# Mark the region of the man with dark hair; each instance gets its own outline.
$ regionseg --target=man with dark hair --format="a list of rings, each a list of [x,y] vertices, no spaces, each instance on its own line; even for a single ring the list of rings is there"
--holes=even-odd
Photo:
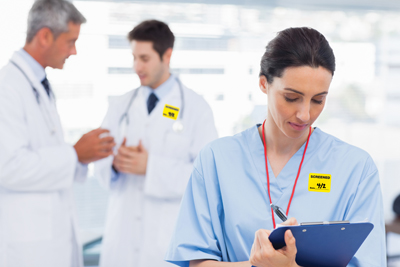
[[[165,23],[153,19],[141,23],[130,32],[128,37],[131,44],[135,71],[141,81],[141,87],[121,96],[111,99],[109,109],[103,124],[120,145],[116,155],[95,163],[95,172],[105,187],[111,191],[107,224],[102,246],[100,265],[104,267],[125,266],[123,267],[171,266],[163,260],[171,237],[180,202],[192,169],[194,160],[202,147],[217,137],[212,112],[209,106],[201,96],[182,85],[178,77],[170,73],[170,63],[174,41],[174,35]]]
[[[164,54],[168,48],[173,48],[174,44],[175,38],[173,34],[169,28],[168,25],[160,21],[152,20],[141,22],[140,26],[136,27],[128,34],[128,38],[130,42],[135,41],[152,41],[153,49],[159,54],[161,61]]]
[[[55,104],[55,98],[45,72],[46,67],[62,69],[67,58],[76,54],[75,43],[79,36],[81,24],[87,20],[68,0],[36,0],[29,13],[26,42],[23,48],[14,53],[10,61],[0,72],[0,127],[1,131],[0,148],[0,267],[73,267],[82,266],[81,246],[78,242],[74,211],[72,186],[74,181],[82,181],[86,179],[88,163],[112,155],[114,142],[112,137],[99,138],[99,135],[109,131],[101,129],[94,130],[86,134],[73,146],[64,142],[63,132]]]

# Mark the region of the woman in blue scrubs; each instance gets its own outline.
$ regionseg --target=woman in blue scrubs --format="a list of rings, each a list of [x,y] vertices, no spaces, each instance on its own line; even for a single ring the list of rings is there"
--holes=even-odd
[[[198,156],[181,207],[176,228],[166,260],[181,266],[201,267],[236,266],[254,266],[262,267],[297,266],[295,261],[296,251],[295,239],[289,230],[285,234],[286,248],[274,250],[268,238],[270,232],[281,219],[275,217],[270,207],[271,203],[285,209],[290,219],[287,223],[347,220],[351,222],[370,221],[375,227],[347,266],[386,266],[386,256],[382,199],[377,168],[369,154],[361,149],[348,144],[312,126],[324,108],[335,68],[334,53],[323,35],[311,28],[289,28],[279,33],[268,45],[262,58],[259,85],[261,89],[268,97],[268,115],[263,124],[254,126],[235,136],[218,139],[205,147]]]

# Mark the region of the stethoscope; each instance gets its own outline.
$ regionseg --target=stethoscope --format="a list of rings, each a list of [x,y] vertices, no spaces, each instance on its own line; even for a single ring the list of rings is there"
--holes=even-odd
[[[53,135],[56,133],[56,129],[55,125],[52,120],[50,116],[50,112],[47,110],[48,111],[43,110],[43,105],[41,105],[40,100],[40,95],[37,89],[36,89],[31,81],[27,75],[19,65],[12,60],[9,61],[24,75],[24,76],[31,86],[33,91],[35,95],[36,100],[40,108],[44,118],[45,122],[48,127],[50,131],[50,134]],[[50,94],[53,98],[54,96],[52,90],[50,90]]]
[[[132,105],[138,94],[140,87],[139,87],[135,89],[133,94],[126,108],[119,121],[120,128],[121,140],[125,137],[126,137],[126,133],[129,123],[129,117],[128,113]],[[175,133],[179,133],[183,131],[183,125],[182,120],[183,122],[184,102],[184,93],[182,84],[179,78],[177,77],[176,76],[176,80],[178,84],[180,92],[181,104],[181,106],[177,120],[173,123],[172,128]]]

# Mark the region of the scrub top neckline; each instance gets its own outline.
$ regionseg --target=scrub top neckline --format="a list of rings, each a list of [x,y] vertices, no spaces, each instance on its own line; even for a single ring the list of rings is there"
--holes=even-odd
[[[274,204],[281,207],[287,205],[287,197],[291,194],[294,182],[298,169],[297,169],[301,160],[306,143],[306,141],[293,156],[289,160],[282,169],[277,178],[273,173],[269,161],[268,162],[268,166],[270,178],[270,184],[271,196],[274,201]],[[244,132],[247,140],[247,148],[257,171],[257,179],[260,185],[264,189],[263,194],[266,202],[269,207],[269,201],[267,184],[264,152],[264,145],[259,133],[258,128],[262,124],[258,124]],[[313,152],[318,147],[320,140],[319,136],[322,131],[318,128],[314,128],[314,130],[311,134],[306,155],[305,156],[304,164],[307,164],[308,159]],[[304,179],[304,173],[301,172],[298,183]],[[294,200],[296,197],[296,192],[294,195]],[[292,167],[296,165],[296,168]]]
[[[248,129],[247,138],[249,138],[248,143],[248,147],[249,151],[252,156],[252,160],[256,166],[263,166],[263,171],[258,171],[258,178],[262,185],[265,190],[267,201],[268,200],[266,179],[264,151],[264,146],[261,138],[259,134],[258,128],[262,124],[258,124],[253,127]],[[287,187],[293,186],[294,181],[291,176],[287,176],[284,174],[289,172],[290,165],[297,166],[299,165],[306,143],[306,141],[300,148],[289,160],[282,169],[278,177],[275,177],[268,159],[268,166],[270,178],[271,186],[275,188],[280,191],[280,195],[274,195],[273,199],[274,199],[276,204],[278,204],[283,194]],[[318,135],[322,134],[320,128],[314,128],[314,130],[311,134],[306,156],[305,157],[305,165],[307,162],[307,160],[313,152],[319,140]],[[291,163],[295,160],[295,163]]]
[[[316,127],[312,127],[313,130],[312,130],[310,138],[309,145],[307,150],[308,152],[312,152],[312,149],[313,151],[315,147],[313,144],[316,140],[317,136],[321,134],[321,132],[320,128]],[[260,154],[264,155],[264,145],[262,139],[259,134],[258,127],[262,125],[263,124],[257,124],[253,127],[248,129],[250,131],[254,130],[254,127],[257,132],[258,137],[257,145],[258,149],[263,153]],[[301,154],[305,147],[306,143],[305,141],[299,149],[291,158],[292,158],[296,155]],[[257,149],[257,155],[259,151]]]

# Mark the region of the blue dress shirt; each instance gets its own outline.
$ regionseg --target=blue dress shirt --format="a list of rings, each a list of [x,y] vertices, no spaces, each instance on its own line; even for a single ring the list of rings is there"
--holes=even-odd
[[[144,98],[147,100],[151,93],[155,92],[154,93],[157,97],[159,101],[169,93],[172,89],[176,81],[176,76],[172,74],[171,74],[169,78],[163,83],[158,87],[154,89],[148,86],[144,86],[142,87],[143,89]]]

